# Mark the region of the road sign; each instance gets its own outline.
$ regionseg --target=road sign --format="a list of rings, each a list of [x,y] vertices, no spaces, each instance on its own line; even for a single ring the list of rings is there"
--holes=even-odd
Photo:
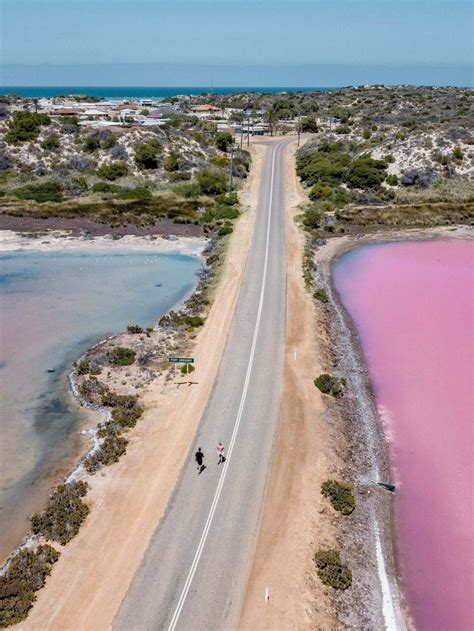
[[[172,363],[183,363],[187,364],[190,363],[194,363],[194,358],[184,357],[169,357],[169,362]]]

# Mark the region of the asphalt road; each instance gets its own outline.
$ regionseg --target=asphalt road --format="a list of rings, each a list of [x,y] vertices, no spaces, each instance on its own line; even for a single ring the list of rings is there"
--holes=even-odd
[[[277,419],[282,377],[286,302],[286,265],[282,163],[282,148],[289,140],[270,143],[263,171],[255,227],[242,283],[218,375],[198,430],[195,442],[187,459],[166,512],[157,528],[114,621],[115,631],[147,630],[216,631],[231,628],[237,621],[255,546]],[[203,449],[207,468],[198,476],[194,457],[197,446]],[[225,445],[227,459],[224,465],[217,466],[216,446],[219,440]]]

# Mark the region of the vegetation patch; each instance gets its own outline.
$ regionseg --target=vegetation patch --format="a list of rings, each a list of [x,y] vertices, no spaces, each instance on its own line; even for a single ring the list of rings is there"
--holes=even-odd
[[[126,448],[128,443],[127,439],[112,432],[108,432],[105,436],[101,445],[95,452],[87,457],[84,462],[84,466],[87,472],[92,475],[103,466],[110,465],[117,462],[122,455],[126,452]]]
[[[328,303],[329,300],[327,292],[324,288],[317,288],[314,292],[313,294],[314,298],[325,304]]]
[[[319,389],[322,393],[330,395],[336,398],[340,398],[344,395],[344,391],[346,384],[345,378],[339,378],[331,374],[323,373],[317,377],[314,381],[315,386]]]
[[[63,187],[61,183],[57,181],[52,180],[36,184],[34,183],[21,187],[13,189],[10,191],[12,195],[22,200],[33,200],[40,203],[51,202],[61,202],[63,199]]]
[[[351,486],[334,480],[326,480],[321,487],[321,492],[324,496],[329,498],[334,509],[343,514],[344,515],[349,515],[354,511],[356,503],[353,495]]]
[[[328,550],[324,551],[319,551],[315,554],[314,559],[318,575],[322,582],[327,585],[339,590],[344,590],[349,588],[352,584],[352,573],[350,569],[341,562],[339,552],[335,550]]]
[[[46,579],[50,574],[53,564],[58,560],[60,553],[48,544],[39,546],[35,549],[21,549],[11,560],[5,573],[0,578],[0,627],[4,628],[20,622],[25,619],[36,598],[36,592],[44,586]]]
[[[51,497],[44,511],[34,514],[31,518],[32,531],[36,534],[40,534],[49,540],[55,541],[63,545],[67,543],[77,534],[82,523],[89,512],[89,507],[80,499],[86,495],[88,487],[87,483],[82,481],[76,481],[58,486]]]
[[[51,118],[46,114],[41,114],[24,111],[16,111],[8,123],[8,131],[5,135],[4,140],[9,144],[18,144],[23,142],[35,140],[39,135],[41,127],[51,124]]]
[[[132,365],[135,361],[136,355],[135,351],[129,348],[125,347],[114,347],[108,354],[110,363],[115,366],[127,366]]]
[[[127,328],[127,332],[131,334],[140,334],[144,333],[144,329],[140,326],[138,325],[128,325]]]

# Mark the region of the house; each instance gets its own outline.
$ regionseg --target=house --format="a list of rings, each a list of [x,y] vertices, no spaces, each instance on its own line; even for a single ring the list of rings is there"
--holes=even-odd
[[[200,118],[204,118],[209,117],[221,112],[221,109],[213,105],[209,104],[202,104],[191,107],[191,112]]]

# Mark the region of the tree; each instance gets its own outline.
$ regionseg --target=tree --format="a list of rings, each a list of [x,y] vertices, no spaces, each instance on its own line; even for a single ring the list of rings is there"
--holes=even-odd
[[[318,126],[317,122],[316,117],[312,116],[308,116],[301,119],[300,124],[300,130],[303,134],[305,132],[314,133],[318,132]]]
[[[217,148],[222,151],[227,152],[228,148],[233,142],[233,137],[231,133],[227,132],[222,132],[217,134],[215,142]]]

